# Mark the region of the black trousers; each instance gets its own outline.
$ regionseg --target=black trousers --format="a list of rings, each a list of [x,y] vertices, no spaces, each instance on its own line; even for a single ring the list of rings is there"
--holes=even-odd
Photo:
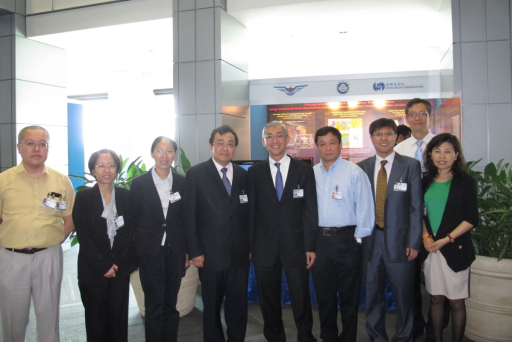
[[[273,266],[267,267],[254,264],[262,314],[264,321],[264,335],[267,340],[273,342],[277,341],[282,342],[286,341],[286,337],[282,319],[281,300],[281,287],[282,271],[283,267],[279,259]],[[287,279],[293,315],[297,329],[297,341],[302,342],[306,342],[317,341],[312,334],[313,317],[312,317],[311,303],[308,280],[309,282],[309,273],[305,266],[289,267],[284,267],[285,273]]]
[[[325,236],[319,231],[317,238],[317,257],[311,270],[313,277],[318,304],[321,332],[321,339],[325,342],[355,342],[357,338],[358,304],[361,282],[361,247],[354,238],[354,229],[344,229],[337,235]],[[343,329],[342,333],[338,335],[337,317],[338,303],[338,295],[340,302],[339,307]]]
[[[247,323],[248,312],[247,303],[247,291],[249,266],[238,268],[229,267],[226,271],[214,271],[203,268],[199,268],[199,276],[201,283],[203,306],[203,338],[205,342],[224,342],[225,340],[221,320],[221,308],[224,301],[224,315],[227,328],[227,338],[229,342],[243,342],[245,338]]]
[[[421,285],[421,258],[418,256],[414,261],[414,277],[413,290],[414,294],[413,305],[413,313],[414,317],[413,330],[413,336],[420,335],[425,327],[425,320],[422,313],[422,308]]]
[[[87,338],[87,342],[126,342],[128,339],[128,312],[129,290],[129,276],[121,277],[108,278],[106,283],[86,283],[82,281],[78,283],[85,312],[85,319]]]
[[[181,283],[184,268],[185,258],[185,254],[173,254],[168,247],[162,246],[156,256],[143,255],[140,259],[139,268],[141,283],[145,297],[145,334],[147,342],[173,342],[177,341],[178,328],[179,324],[179,313],[176,308],[177,297]]]

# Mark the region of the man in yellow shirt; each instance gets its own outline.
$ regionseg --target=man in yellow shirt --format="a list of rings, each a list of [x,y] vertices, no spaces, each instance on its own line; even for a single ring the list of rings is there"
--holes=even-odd
[[[30,302],[33,301],[37,323],[37,341],[52,342],[59,342],[59,306],[63,264],[61,244],[74,228],[71,215],[75,197],[75,193],[68,177],[44,165],[48,155],[50,136],[45,128],[38,126],[30,126],[22,129],[19,134],[17,147],[23,163],[0,174],[0,310],[3,338],[4,342],[24,342],[29,318]]]

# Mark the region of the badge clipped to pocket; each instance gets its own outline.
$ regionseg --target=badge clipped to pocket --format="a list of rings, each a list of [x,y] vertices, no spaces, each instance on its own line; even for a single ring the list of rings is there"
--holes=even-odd
[[[401,178],[400,181],[400,182],[395,183],[394,186],[394,191],[406,192],[407,190],[407,183],[403,183]]]
[[[173,192],[175,193],[170,193],[169,197],[169,201],[172,203],[176,202],[180,200],[181,200],[181,196],[180,196],[179,192]]]
[[[114,225],[116,229],[118,229],[124,226],[124,220],[123,216],[118,216],[116,217],[115,217],[114,221]]]
[[[62,211],[67,209],[66,208],[66,202],[62,200],[62,195],[58,193],[52,192],[47,194],[47,196],[42,198],[40,204],[48,208]]]
[[[240,203],[244,204],[242,203],[248,203],[248,195],[243,193],[245,192],[242,189],[242,195],[239,196],[240,202]]]
[[[298,184],[296,189],[293,190],[293,198],[303,198],[304,196],[304,189],[300,189],[300,185]]]

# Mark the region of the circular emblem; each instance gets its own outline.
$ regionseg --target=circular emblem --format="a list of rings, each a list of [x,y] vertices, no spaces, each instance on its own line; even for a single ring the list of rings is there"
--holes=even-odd
[[[376,91],[384,91],[385,87],[385,84],[382,82],[375,82],[373,85],[373,89]]]
[[[341,81],[337,86],[337,91],[341,94],[346,94],[349,90],[349,83],[345,81]]]

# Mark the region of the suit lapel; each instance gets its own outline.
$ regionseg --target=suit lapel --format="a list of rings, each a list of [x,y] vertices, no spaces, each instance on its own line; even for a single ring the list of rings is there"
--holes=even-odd
[[[229,197],[228,193],[223,183],[219,173],[216,166],[213,161],[213,159],[210,159],[208,163],[206,163],[205,167],[208,171],[206,172],[208,176],[212,179],[213,183],[219,188],[220,193],[222,193]]]
[[[262,173],[263,183],[265,186],[272,194],[272,198],[277,202],[279,202],[276,191],[270,168],[270,162],[268,158],[266,160],[262,161],[262,166],[264,170],[263,175]],[[284,195],[284,190],[283,192],[283,197]]]
[[[374,182],[375,168],[376,157],[374,154],[374,156],[367,159],[365,163],[366,163],[365,168],[367,172],[367,175],[371,184],[371,187],[372,193],[375,199],[375,186]]]
[[[392,166],[391,173],[388,179],[388,183],[386,195],[386,200],[389,196],[391,192],[392,193],[393,192],[394,184],[400,181],[401,181],[400,176],[402,174],[402,170],[404,166],[402,158],[399,154],[395,153],[395,155]]]
[[[144,175],[147,175],[145,180],[147,188],[147,190],[149,193],[148,199],[151,201],[150,205],[152,212],[153,210],[153,215],[158,216],[159,216],[162,221],[164,219],[164,215],[162,209],[161,211],[162,206],[160,198],[154,182],[153,179],[152,169],[151,169]]]

